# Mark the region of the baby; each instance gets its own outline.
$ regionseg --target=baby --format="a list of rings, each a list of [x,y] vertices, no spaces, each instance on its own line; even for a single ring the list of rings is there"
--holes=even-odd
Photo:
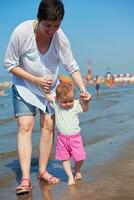
[[[55,115],[56,125],[58,129],[58,134],[56,144],[56,159],[61,160],[63,165],[63,167],[68,177],[68,185],[74,185],[76,180],[78,180],[82,179],[82,176],[80,172],[80,169],[86,157],[83,145],[82,139],[80,134],[81,128],[80,130],[78,115],[79,113],[88,111],[89,103],[90,99],[91,101],[91,96],[87,96],[86,92],[82,92],[80,95],[80,99],[76,100],[75,97],[75,93],[73,84],[68,82],[66,83],[61,83],[57,86],[56,91],[56,97],[55,97],[50,94],[46,94],[46,96],[47,100],[51,102],[51,104],[55,111]],[[73,159],[75,164],[74,173],[74,175],[71,169],[71,165],[70,160]]]

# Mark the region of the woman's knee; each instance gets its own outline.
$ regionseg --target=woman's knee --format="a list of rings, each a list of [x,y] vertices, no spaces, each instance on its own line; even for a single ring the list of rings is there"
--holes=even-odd
[[[50,134],[53,134],[54,130],[54,116],[46,115],[45,116],[41,116],[40,125],[43,133],[44,131],[44,133],[47,132]]]
[[[27,133],[32,133],[33,128],[34,126],[34,122],[33,118],[29,117],[22,117],[24,118],[20,118],[16,121],[18,121],[18,132],[22,134]]]

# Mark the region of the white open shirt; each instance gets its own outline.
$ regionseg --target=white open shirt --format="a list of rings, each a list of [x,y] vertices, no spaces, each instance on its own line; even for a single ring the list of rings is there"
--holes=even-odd
[[[40,54],[39,50],[38,50],[35,38],[34,28],[33,24],[34,20],[25,21],[16,27],[10,39],[6,52],[4,64],[6,71],[10,72],[10,70],[18,65],[26,71],[34,75],[39,76],[51,76],[53,80],[52,93],[53,93],[58,82],[58,77],[59,67],[61,63],[71,75],[75,71],[79,70],[79,67],[74,58],[71,50],[69,42],[63,31],[59,28],[57,32],[54,33],[50,46],[48,50],[44,55]],[[16,87],[21,97],[27,102],[39,108],[45,112],[46,108],[46,104],[50,110],[52,110],[48,102],[44,97],[44,93],[40,87],[18,77],[13,74],[13,83]]]

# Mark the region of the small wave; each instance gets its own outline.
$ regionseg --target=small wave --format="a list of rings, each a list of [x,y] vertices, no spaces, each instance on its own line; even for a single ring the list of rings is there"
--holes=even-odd
[[[14,117],[10,117],[6,119],[0,119],[0,125],[1,125],[5,124],[14,120]]]
[[[89,142],[85,142],[84,145],[86,146],[99,143],[104,141],[110,138],[112,138],[116,135],[112,134],[114,135],[105,135],[97,136],[89,140]]]
[[[109,99],[106,99],[108,100],[103,101],[103,106],[104,108],[108,108],[117,104],[121,102],[117,100],[115,100],[111,99],[113,100]]]
[[[13,152],[6,152],[0,153],[0,159],[13,157],[17,155],[17,152],[15,151],[11,151]]]
[[[96,122],[98,117],[94,117],[89,120],[91,122]]]
[[[0,87],[3,88],[11,88],[12,84],[12,82],[11,81],[8,81],[4,82],[0,82]]]
[[[4,103],[0,103],[0,107],[5,107],[5,104]]]
[[[84,121],[84,123],[91,122],[96,122],[97,120],[101,120],[111,118],[111,114],[106,115],[102,116],[103,115],[93,117],[93,118],[88,119],[90,120]]]
[[[8,184],[9,186],[9,182],[11,182],[14,178],[15,180],[15,173],[13,172],[8,172],[4,173],[6,172],[4,171],[1,176],[0,179],[0,187],[1,189],[7,187]]]
[[[8,94],[4,93],[4,94],[0,96],[2,99],[2,97],[9,96]]]

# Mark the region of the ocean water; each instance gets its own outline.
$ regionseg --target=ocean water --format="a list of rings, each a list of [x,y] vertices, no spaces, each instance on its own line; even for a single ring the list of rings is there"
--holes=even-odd
[[[90,85],[87,86],[87,90],[92,94],[92,99],[90,103],[90,107],[88,112],[80,114],[80,121],[81,131],[86,151],[90,154],[84,169],[85,171],[90,166],[97,164],[104,161],[104,158],[107,159],[116,152],[116,149],[130,138],[133,137],[134,129],[134,85],[126,84],[128,85],[122,86],[118,85],[111,89],[106,86],[101,86],[101,94],[97,96],[94,86]],[[13,116],[12,100],[10,88],[5,88],[5,96],[0,97],[0,178],[11,175],[11,172],[15,172],[18,168],[18,162],[16,150],[16,142],[17,130],[16,121]],[[32,160],[33,170],[37,171],[38,159],[38,145],[40,132],[39,121],[39,116],[37,113],[36,120],[33,135],[33,158]],[[78,96],[78,92],[76,89],[76,96]],[[114,142],[114,137],[115,139],[116,142]],[[106,153],[109,152],[110,154]]]

